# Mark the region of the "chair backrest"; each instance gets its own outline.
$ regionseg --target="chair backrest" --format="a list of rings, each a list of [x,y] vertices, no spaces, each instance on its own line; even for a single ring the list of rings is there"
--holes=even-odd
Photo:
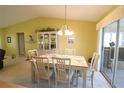
[[[64,54],[67,55],[75,55],[75,49],[67,49],[66,47],[65,52]]]
[[[94,51],[92,58],[90,66],[90,69],[92,69],[96,70],[96,66],[98,62],[99,56],[99,54],[95,52]]]
[[[28,55],[29,59],[32,59],[32,57],[38,56],[38,52],[37,49],[32,49],[34,50],[28,50]]]
[[[52,54],[60,54],[60,53],[59,49],[52,49]]]
[[[39,75],[44,76],[44,75],[47,76],[45,75],[46,73],[48,77],[49,73],[49,61],[47,57],[33,57],[33,62],[35,69],[35,73],[36,71],[37,75],[41,74]]]
[[[68,71],[68,77],[70,73],[70,69],[71,59],[67,58],[66,58],[52,57],[53,64],[55,64],[55,69],[54,67],[55,71],[55,76],[58,81],[63,81],[67,80],[66,75],[67,77],[67,69],[68,69],[69,73]],[[66,64],[68,64],[68,68],[66,66]]]

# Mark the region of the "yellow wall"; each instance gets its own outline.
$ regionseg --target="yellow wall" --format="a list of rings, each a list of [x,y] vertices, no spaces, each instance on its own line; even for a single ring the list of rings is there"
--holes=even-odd
[[[12,43],[7,43],[6,39],[5,42],[5,47],[8,55],[17,54],[18,54],[17,41],[16,42],[17,38],[16,33],[23,32],[24,32],[25,40],[25,46],[26,52],[27,54],[27,50],[35,48],[37,48],[37,43],[32,43],[32,44],[27,42],[29,34],[30,35],[32,35],[36,42],[36,32],[35,32],[37,29],[49,27],[58,28],[62,28],[60,27],[64,24],[64,20],[60,19],[50,18],[43,18],[39,17],[37,18],[16,24],[12,26],[5,28],[4,28],[5,40],[8,36],[12,37]],[[95,22],[77,21],[71,20],[67,20],[67,24],[68,24],[75,34],[75,43],[72,45],[68,45],[67,42],[67,38],[64,36],[59,37],[59,46],[61,51],[65,50],[63,49],[66,48],[75,48],[76,50],[78,55],[83,55],[87,58],[89,58],[96,49],[97,37],[96,24]]]
[[[2,38],[1,39],[2,35],[1,37],[2,29],[0,29],[0,48],[2,48],[2,46],[1,42]]]

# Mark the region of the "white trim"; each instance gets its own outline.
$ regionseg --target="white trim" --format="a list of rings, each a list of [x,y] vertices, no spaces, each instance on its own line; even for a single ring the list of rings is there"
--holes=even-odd
[[[98,63],[97,66],[97,70],[100,71],[101,61],[101,56],[102,52],[101,54],[102,50],[101,52],[102,48],[102,32],[103,30],[101,28],[99,32],[98,30],[97,39],[97,51],[100,56],[99,57]]]

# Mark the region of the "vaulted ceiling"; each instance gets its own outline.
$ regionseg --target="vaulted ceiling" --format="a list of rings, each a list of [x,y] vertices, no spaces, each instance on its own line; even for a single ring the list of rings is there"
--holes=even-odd
[[[1,5],[0,8],[0,28],[6,27],[17,23],[31,19],[37,17],[44,17],[59,18],[64,19],[65,17],[65,6],[63,5]],[[67,19],[77,20],[88,21],[97,22],[111,11],[117,7],[118,6],[108,5],[68,5],[67,8]]]

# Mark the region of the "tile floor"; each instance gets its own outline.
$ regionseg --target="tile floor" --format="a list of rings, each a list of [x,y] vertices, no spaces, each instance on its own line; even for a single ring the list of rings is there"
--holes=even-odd
[[[24,57],[17,57],[13,59],[9,57],[6,57],[5,61],[4,59],[4,63],[5,67],[4,68],[0,70],[0,80],[2,80],[18,84],[26,87],[33,88],[37,87],[36,84],[32,83],[31,76],[31,66],[30,62],[26,61],[26,58]],[[109,84],[101,74],[100,72],[95,72],[94,83],[94,88],[111,88],[111,86]],[[75,86],[76,82],[75,84],[75,78],[73,84],[71,84],[72,89],[73,88],[78,88],[76,87],[81,88],[82,86],[82,78],[81,76],[78,80],[78,84],[79,85]],[[41,82],[40,84],[40,88],[46,88],[48,87],[47,83],[48,85],[48,82],[44,80],[39,81]],[[60,88],[64,88],[62,87],[66,88],[67,86],[68,85],[60,84],[57,86]],[[51,86],[53,89],[54,85],[54,78],[51,78]],[[90,82],[88,78],[87,79],[87,88],[90,88]]]

